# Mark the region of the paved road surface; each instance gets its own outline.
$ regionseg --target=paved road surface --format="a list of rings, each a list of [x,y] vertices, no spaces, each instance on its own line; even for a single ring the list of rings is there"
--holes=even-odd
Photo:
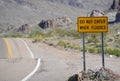
[[[69,77],[70,76],[81,71],[83,69],[82,64],[82,53],[78,52],[61,50],[47,45],[43,43],[32,43],[32,40],[30,39],[24,39],[27,44],[32,52],[33,52],[34,56],[35,59],[33,59],[32,60],[31,55],[24,43],[19,39],[7,38],[9,39],[7,39],[12,49],[12,60],[0,59],[0,81],[20,81],[32,71],[35,67],[37,62],[36,63],[36,58],[41,58],[41,66],[39,67],[38,68],[34,75],[30,77],[27,81],[66,81]],[[101,56],[96,54],[86,54],[87,65],[87,69],[100,69],[102,64],[101,63]],[[107,68],[112,69],[115,73],[120,74],[120,58],[115,58],[117,57],[110,58],[109,56],[105,56],[105,64]],[[2,51],[4,52],[0,52],[0,56],[3,57],[3,54],[7,49],[6,45],[2,43],[4,43],[4,42],[1,38],[0,40],[0,48],[2,48],[3,50]],[[6,46],[3,48],[1,46]],[[4,54],[7,55],[9,54]]]
[[[31,59],[31,56],[29,52],[24,44],[21,40],[17,39],[8,38],[6,39],[10,46],[8,47],[6,44],[5,40],[1,39],[0,40],[0,81],[20,81],[24,78],[30,73],[32,72],[36,65],[36,59]],[[11,60],[10,58],[7,57],[9,57],[9,53],[8,49],[10,50],[10,48],[12,52],[12,56]]]
[[[0,42],[0,59],[7,59],[8,57],[7,52],[7,48],[4,42],[5,41],[1,39]]]

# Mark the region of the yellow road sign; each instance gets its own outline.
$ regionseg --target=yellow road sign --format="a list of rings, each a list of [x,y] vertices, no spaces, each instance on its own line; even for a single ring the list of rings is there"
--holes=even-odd
[[[97,32],[108,32],[108,17],[78,17],[77,23],[78,27],[78,32],[89,32],[87,33],[92,32],[94,32],[92,33]]]

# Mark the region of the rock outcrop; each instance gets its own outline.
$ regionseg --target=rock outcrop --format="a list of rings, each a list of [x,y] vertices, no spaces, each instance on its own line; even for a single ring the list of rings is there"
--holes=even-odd
[[[111,9],[116,10],[120,10],[120,0],[114,0],[112,5],[111,8]]]
[[[112,16],[111,15],[113,15],[115,20],[115,22],[120,22],[120,0],[113,0],[113,4],[111,6],[110,10],[113,10],[115,12],[112,12],[110,16],[111,18]],[[112,14],[112,13],[113,13],[114,14]]]
[[[29,30],[29,25],[27,24],[25,24],[21,26],[17,29],[16,28],[16,32],[21,32],[25,34],[29,33],[30,29]]]
[[[88,15],[88,16],[93,17],[100,16],[104,16],[105,13],[103,11],[95,10],[91,10],[93,11],[89,14]]]
[[[67,26],[73,23],[71,19],[68,17],[59,17],[57,18],[45,20],[42,20],[39,24],[39,26],[43,29],[56,27],[60,27]]]
[[[107,11],[109,12],[105,11],[93,10],[92,11],[89,15],[88,13],[88,16],[93,17],[103,16],[107,16],[108,18],[108,22],[111,23],[120,22],[120,12],[116,11]]]

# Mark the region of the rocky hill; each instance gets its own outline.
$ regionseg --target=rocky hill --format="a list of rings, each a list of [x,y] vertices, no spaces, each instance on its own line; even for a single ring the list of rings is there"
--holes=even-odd
[[[112,6],[111,4],[111,9],[118,10],[120,10],[120,0],[114,0]]]
[[[37,24],[43,19],[55,18],[60,17],[69,17],[74,21],[79,16],[86,16],[87,14],[88,13],[95,9],[101,10],[105,10],[109,9],[113,2],[113,0],[0,0],[0,31],[6,30],[9,26],[16,27],[20,26],[24,24]]]

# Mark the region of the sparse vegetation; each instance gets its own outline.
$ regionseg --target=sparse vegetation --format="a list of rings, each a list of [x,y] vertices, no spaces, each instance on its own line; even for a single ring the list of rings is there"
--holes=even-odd
[[[30,35],[29,33],[29,38],[33,38],[36,42],[41,40],[45,38],[46,36],[44,33],[37,30],[33,30],[35,31],[31,31]]]
[[[68,29],[69,28],[54,28],[52,29],[41,30],[39,29],[32,29],[30,33],[28,34],[30,35],[25,35],[27,36],[20,34],[8,34],[3,36],[6,37],[16,37],[14,38],[22,37],[26,37],[33,38],[35,42],[42,41],[44,41],[49,44],[52,45],[58,46],[66,49],[72,49],[82,51],[82,34],[77,32],[77,30],[72,28]],[[110,54],[118,56],[120,56],[120,44],[119,46],[120,42],[120,36],[117,32],[118,28],[119,30],[119,24],[118,26],[119,22],[118,24],[110,25],[109,31],[108,33],[104,33],[104,41],[105,39],[104,44],[105,52],[106,54]],[[98,54],[96,53],[101,53],[101,34],[99,33],[85,33],[85,38],[86,52],[93,53]],[[1,36],[2,38],[2,35]]]
[[[63,37],[68,37],[81,38],[83,36],[75,30],[64,29],[60,28],[56,28],[50,31],[45,35],[50,36],[56,36],[54,35],[58,36]]]
[[[36,42],[39,41],[45,41],[46,43],[61,47],[67,49],[72,49],[82,51],[82,45],[79,44],[82,44],[82,34],[77,32],[77,30],[69,29],[59,28],[55,28],[53,29],[48,29],[44,31],[38,30],[34,30],[34,32],[32,31],[29,35],[29,37],[34,39]],[[106,54],[110,54],[118,56],[120,56],[119,44],[120,42],[119,43],[120,39],[119,41],[119,35],[117,35],[116,30],[116,29],[111,27],[112,26],[115,26],[113,25],[112,24],[109,32],[104,34],[104,41],[105,39],[104,44],[105,52]],[[85,37],[86,39],[85,38],[86,42],[86,52],[92,53],[96,54],[101,53],[101,34],[99,33],[86,33]]]
[[[88,43],[93,43],[97,44],[99,41],[99,39],[95,38],[90,38],[89,40],[88,38]]]
[[[21,38],[25,37],[25,35],[17,34],[10,34],[8,35],[1,35],[0,37],[8,37],[17,38]]]
[[[120,50],[116,49],[106,49],[105,52],[107,54],[115,55],[116,56],[120,56]]]
[[[80,47],[74,44],[71,44],[71,43],[60,40],[57,44],[58,46],[63,47],[69,49],[73,49],[78,50],[82,49]]]

